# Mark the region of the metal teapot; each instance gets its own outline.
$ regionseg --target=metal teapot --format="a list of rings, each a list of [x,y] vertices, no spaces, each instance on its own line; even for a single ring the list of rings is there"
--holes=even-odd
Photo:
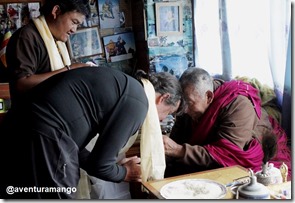
[[[250,169],[249,168],[250,176],[250,182],[245,184],[238,187],[236,195],[236,199],[270,199],[270,192],[267,187],[262,184],[257,182],[257,178],[254,174],[254,172]]]

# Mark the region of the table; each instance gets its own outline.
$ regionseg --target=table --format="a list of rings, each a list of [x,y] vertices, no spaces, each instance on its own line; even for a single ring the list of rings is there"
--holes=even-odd
[[[163,186],[171,182],[179,180],[188,179],[208,179],[213,180],[222,184],[227,184],[232,182],[236,179],[242,178],[250,175],[249,170],[241,166],[235,165],[237,166],[232,166],[199,172],[193,173],[172,177],[167,178],[160,180],[151,181],[142,183],[142,186],[148,191],[150,199],[166,199],[160,195],[160,191]],[[292,181],[282,183],[273,185],[269,185],[266,187],[270,190],[271,194],[271,199],[277,199],[273,196],[276,194],[279,194],[281,190],[287,190],[291,193]],[[232,192],[230,187],[227,187],[227,193],[223,199],[234,199],[234,196]],[[291,199],[291,195],[290,193],[287,199]]]
[[[281,194],[282,189],[283,190],[288,191],[288,194],[284,197],[286,197],[286,199],[291,199],[292,197],[292,182],[290,181],[286,181],[288,182],[284,182],[279,184],[269,185],[267,186],[270,191],[271,191],[271,198],[274,199],[283,199],[285,198],[278,198],[275,196],[273,195]]]
[[[154,199],[164,199],[164,197],[162,197],[160,193],[160,189],[166,184],[171,183],[169,182],[185,179],[209,179],[213,180],[222,184],[226,184],[232,182],[236,179],[247,176],[249,176],[249,172],[246,168],[236,165],[238,166],[233,166],[220,168],[216,169],[193,173],[167,178],[160,180],[145,182],[142,183],[143,187],[147,190],[149,194],[149,198]],[[222,199],[233,199],[234,197],[232,193],[228,187],[227,189],[227,193],[225,197]]]

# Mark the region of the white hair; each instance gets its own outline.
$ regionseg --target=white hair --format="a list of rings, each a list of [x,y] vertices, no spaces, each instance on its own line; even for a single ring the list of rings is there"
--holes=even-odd
[[[194,68],[189,68],[185,71],[184,71],[179,80],[181,84],[183,90],[187,88],[188,87],[194,87],[194,89],[200,96],[204,97],[206,92],[209,90],[209,91],[213,92],[213,79],[209,73],[205,70],[200,68],[192,67]]]

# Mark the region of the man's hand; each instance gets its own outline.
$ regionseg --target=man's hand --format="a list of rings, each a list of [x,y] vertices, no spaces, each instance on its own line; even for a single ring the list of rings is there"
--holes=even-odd
[[[73,63],[70,65],[71,69],[81,68],[83,67],[87,67],[94,66],[92,64],[88,63],[82,63],[76,62],[78,63]]]
[[[178,144],[168,137],[169,136],[163,135],[163,140],[165,152],[166,155],[169,156],[177,158],[180,158],[184,156],[184,150],[183,146]]]
[[[129,182],[140,182],[142,181],[141,176],[141,168],[140,164],[141,160],[139,157],[135,156],[127,158],[125,158],[121,160],[118,164],[122,165],[122,166],[126,167],[127,171],[124,181]]]

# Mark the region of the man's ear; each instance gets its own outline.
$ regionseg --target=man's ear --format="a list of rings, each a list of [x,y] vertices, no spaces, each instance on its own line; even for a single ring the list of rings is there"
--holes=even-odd
[[[170,95],[169,93],[162,94],[156,93],[156,104],[158,104],[162,103],[167,99],[171,96]]]
[[[212,102],[214,98],[214,93],[212,91],[208,90],[206,93],[207,98],[207,102],[208,104],[212,103]]]
[[[53,19],[56,19],[57,17],[61,12],[60,7],[57,5],[56,4],[53,8],[51,13],[53,17]]]

